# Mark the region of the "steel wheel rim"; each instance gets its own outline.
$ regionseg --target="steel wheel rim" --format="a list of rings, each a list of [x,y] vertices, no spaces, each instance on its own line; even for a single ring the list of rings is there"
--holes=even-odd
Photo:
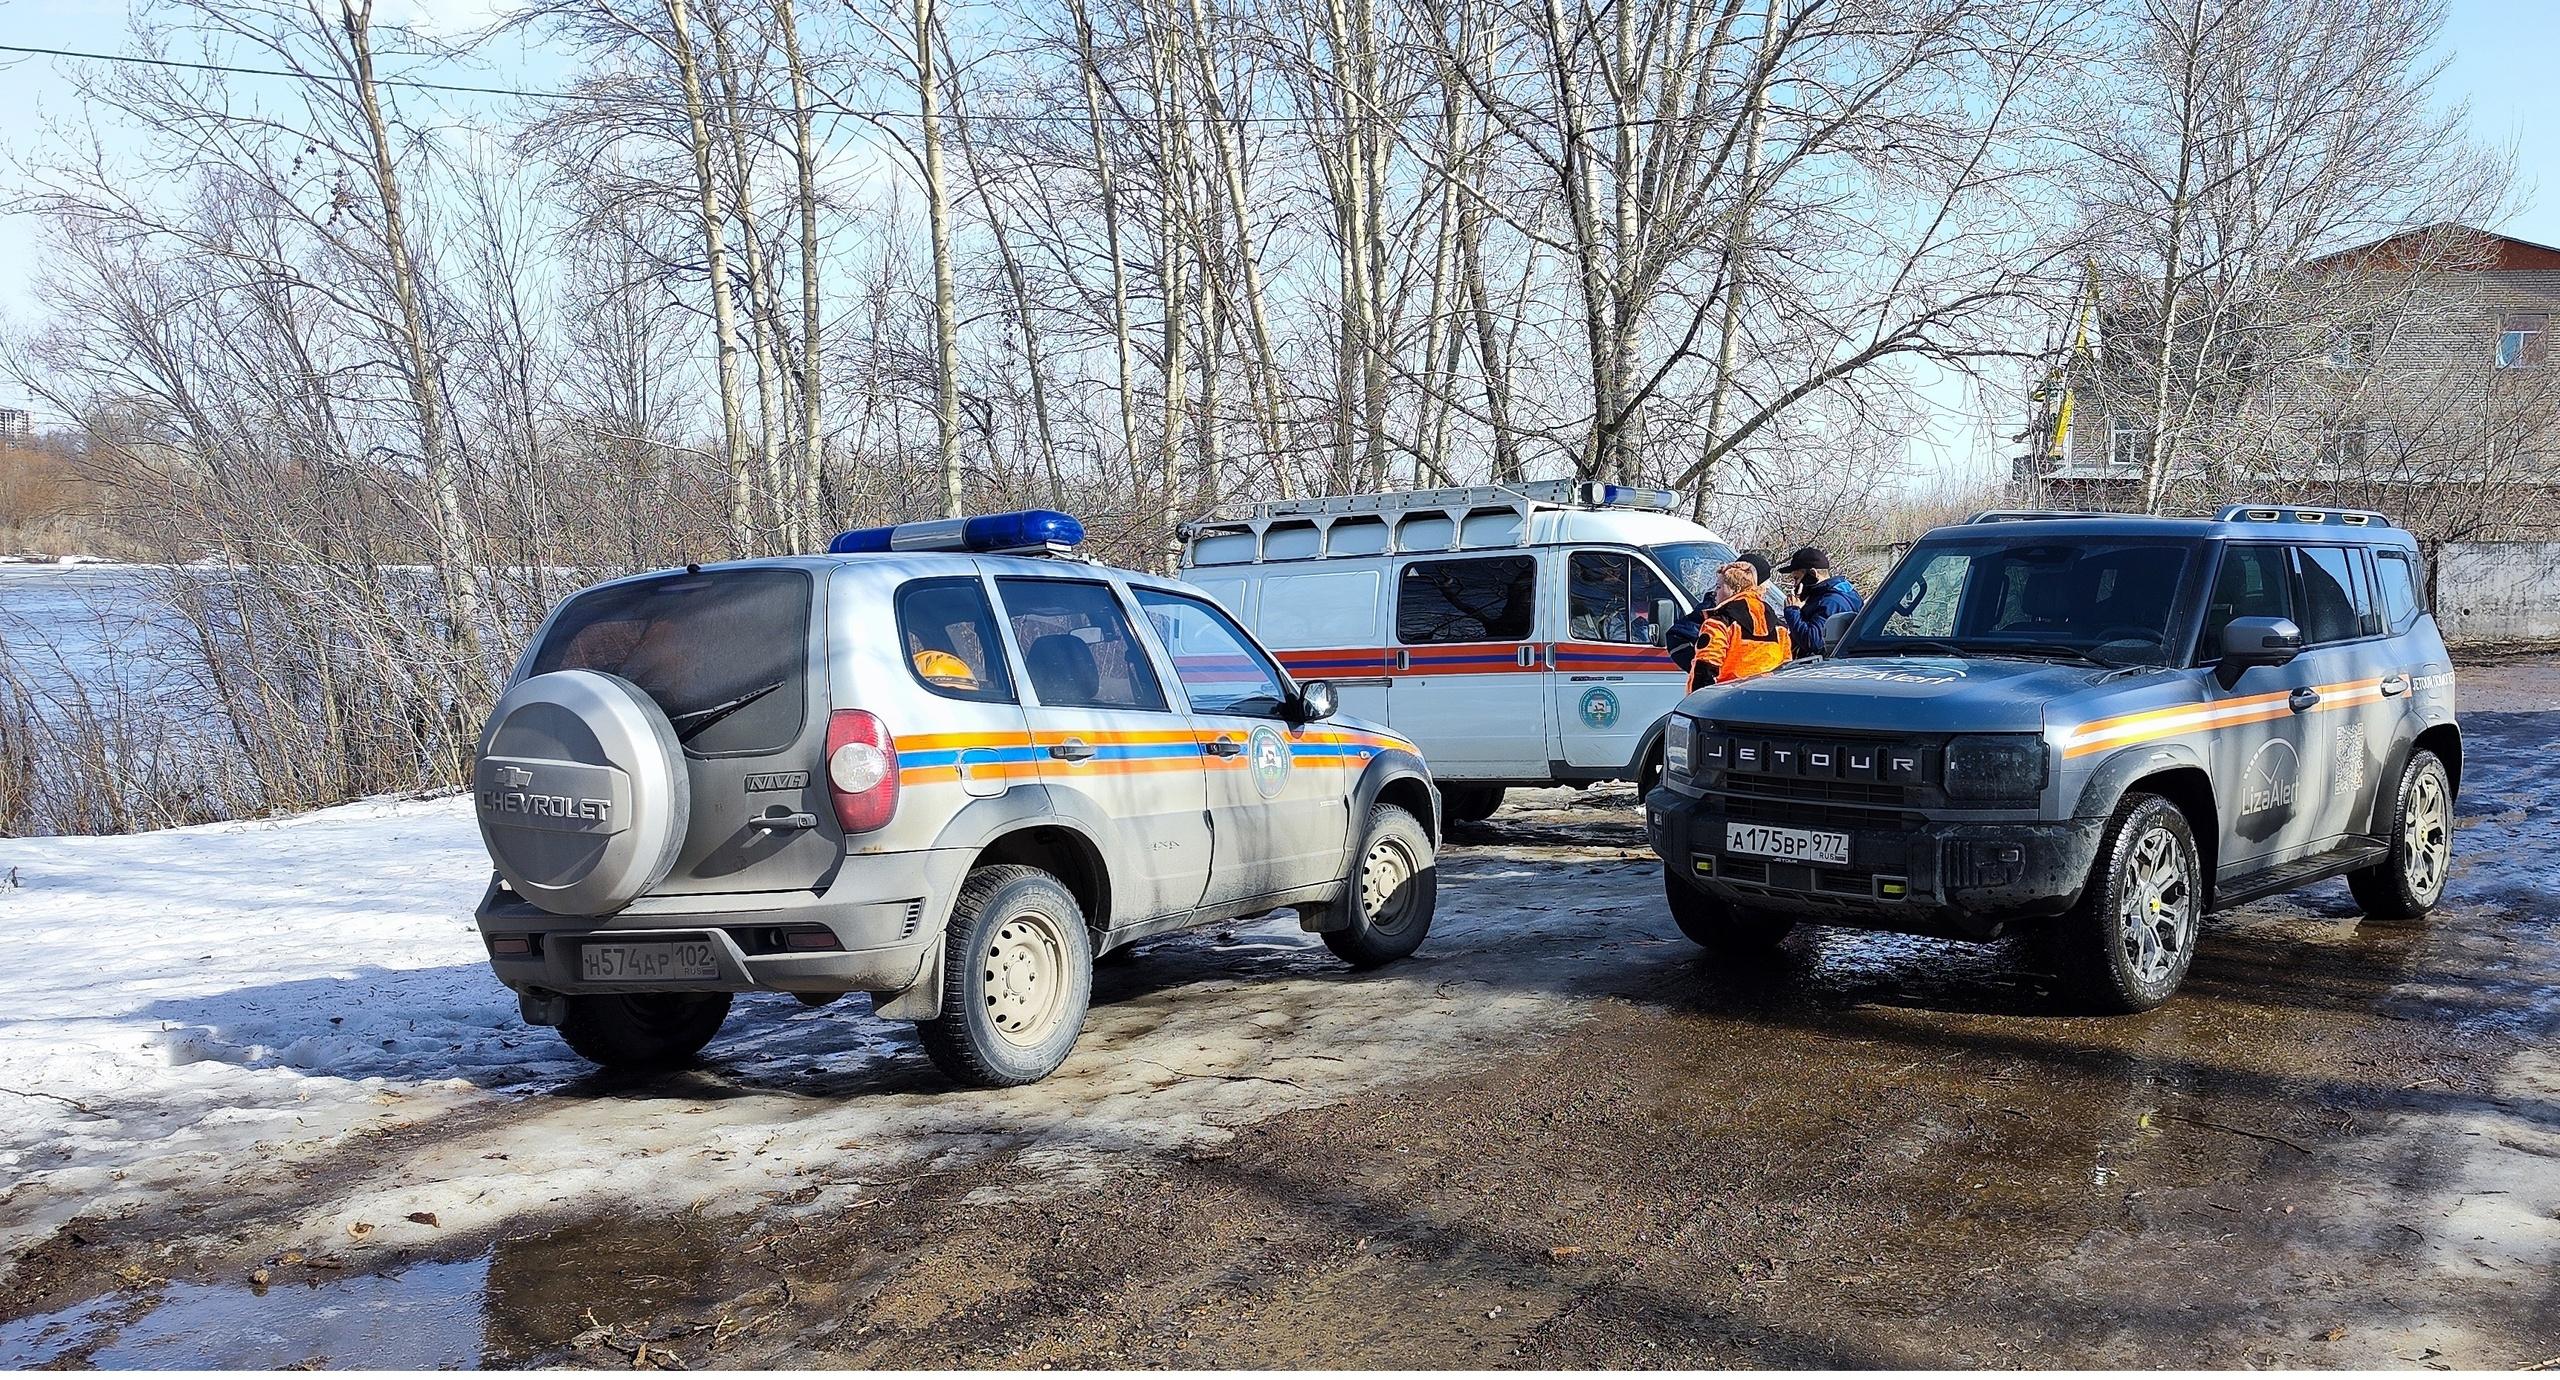
[[[2170,829],[2154,825],[2141,836],[2126,863],[2119,914],[2121,939],[2129,969],[2146,988],[2158,987],[2174,976],[2187,958],[2195,934],[2196,891],[2184,853]]]
[[[1017,1045],[1036,1046],[1053,1034],[1066,1000],[1069,948],[1055,921],[1034,911],[1007,918],[996,930],[982,956],[983,998],[990,1026],[1002,1038]]]
[[[1360,876],[1361,903],[1364,917],[1377,931],[1392,932],[1401,928],[1414,908],[1411,883],[1419,870],[1411,852],[1402,841],[1387,836],[1374,841],[1363,857]]]
[[[2431,903],[2441,891],[2447,877],[2451,838],[2450,806],[2441,772],[2430,770],[2421,773],[2412,788],[2406,808],[2403,831],[2404,866],[2411,894],[2420,902]]]

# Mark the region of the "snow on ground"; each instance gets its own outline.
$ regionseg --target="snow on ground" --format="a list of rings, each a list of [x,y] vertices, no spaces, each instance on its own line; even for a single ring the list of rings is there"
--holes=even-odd
[[[1542,849],[1537,863],[1479,856],[1444,865],[1440,918],[1421,956],[1378,973],[1353,974],[1286,917],[1151,943],[1137,959],[1097,973],[1097,1007],[1069,1064],[1043,1085],[995,1093],[957,1092],[926,1064],[907,1027],[874,1020],[859,995],[819,1010],[767,993],[743,998],[701,1072],[640,1084],[590,1074],[549,1031],[524,1027],[512,996],[489,975],[469,916],[488,871],[464,798],[370,802],[295,817],[124,837],[0,841],[0,933],[17,975],[0,1005],[0,1175],[0,1249],[13,1252],[75,1214],[149,1207],[179,1196],[250,1194],[290,1173],[327,1174],[336,1191],[303,1225],[309,1239],[407,1244],[605,1195],[677,1207],[818,1189],[809,1211],[858,1196],[861,1182],[946,1155],[1017,1149],[1037,1173],[1065,1181],[1106,1169],[1125,1153],[1217,1139],[1231,1126],[1439,1068],[1460,1051],[1498,1051],[1503,1036],[1570,1012],[1575,964],[1623,944],[1667,944],[1655,870],[1626,847]],[[354,1131],[423,1123],[451,1130],[380,1164],[331,1157]],[[1557,863],[1580,857],[1570,911],[1553,912]],[[1630,797],[1586,815],[1635,838]]]

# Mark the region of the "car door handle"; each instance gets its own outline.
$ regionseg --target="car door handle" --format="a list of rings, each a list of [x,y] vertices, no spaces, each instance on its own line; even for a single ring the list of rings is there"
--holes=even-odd
[[[2386,696],[2396,696],[2406,693],[2409,688],[2409,680],[2405,675],[2395,674],[2382,679],[2379,688],[2381,693]]]
[[[749,822],[749,828],[770,832],[783,832],[815,829],[817,822],[815,815],[808,812],[781,812],[777,806],[776,811],[754,817]]]
[[[1206,745],[1206,751],[1211,755],[1221,757],[1233,757],[1240,756],[1244,750],[1244,745],[1239,741],[1231,738],[1221,737],[1210,741]]]
[[[1047,750],[1051,757],[1067,761],[1083,761],[1095,758],[1097,750],[1082,740],[1071,737],[1049,746]]]
[[[2297,713],[2306,711],[2317,705],[2323,698],[2318,690],[2310,687],[2300,687],[2292,691],[2287,700],[2289,708]]]

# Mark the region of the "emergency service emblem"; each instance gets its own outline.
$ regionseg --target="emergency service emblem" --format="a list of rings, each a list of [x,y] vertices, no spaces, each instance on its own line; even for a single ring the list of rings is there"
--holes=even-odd
[[[1584,724],[1595,729],[1606,729],[1615,724],[1620,716],[1620,704],[1615,694],[1606,687],[1594,687],[1583,695],[1579,704],[1579,714]]]
[[[1259,793],[1265,798],[1276,798],[1284,788],[1291,764],[1291,753],[1287,743],[1276,729],[1266,726],[1257,726],[1251,733],[1248,746],[1250,770]]]

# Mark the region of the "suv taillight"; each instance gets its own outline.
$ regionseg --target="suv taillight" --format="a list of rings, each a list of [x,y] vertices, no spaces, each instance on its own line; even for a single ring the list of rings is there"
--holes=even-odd
[[[898,798],[898,758],[894,739],[876,715],[862,709],[835,710],[828,723],[825,769],[831,801],[842,831],[849,835],[883,828],[894,815]]]

